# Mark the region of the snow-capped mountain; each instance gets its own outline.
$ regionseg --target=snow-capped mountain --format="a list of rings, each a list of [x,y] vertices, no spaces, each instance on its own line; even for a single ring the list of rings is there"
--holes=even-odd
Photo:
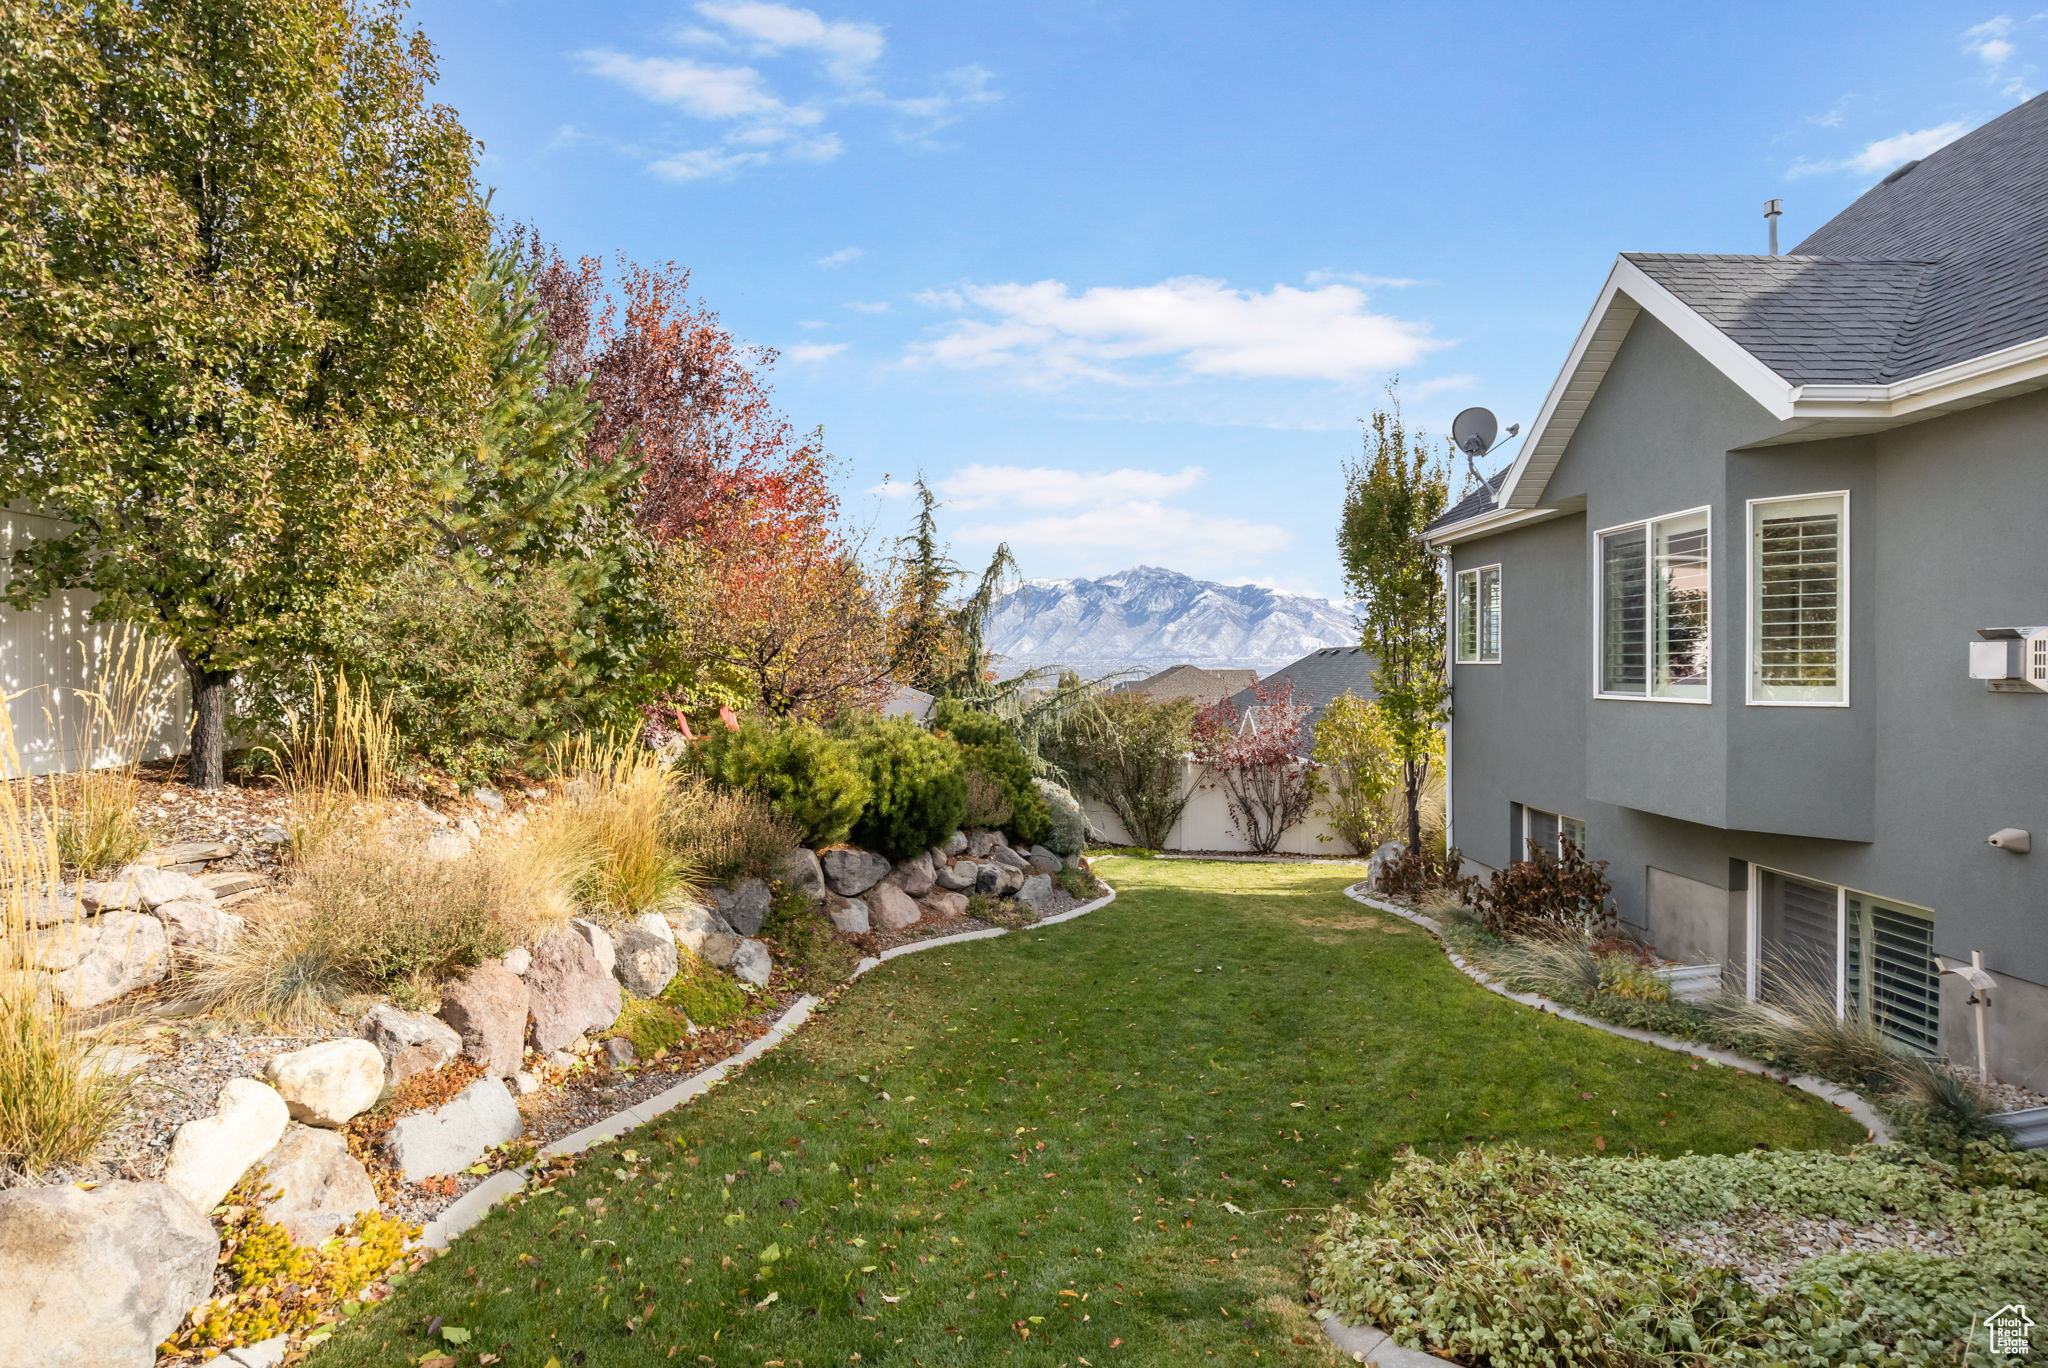
[[[1352,612],[1326,599],[1280,592],[1254,585],[1226,586],[1160,568],[1142,566],[1096,579],[1029,580],[998,600],[990,626],[990,644],[1008,670],[1038,666],[1071,666],[1084,671],[1132,668],[1151,670],[1182,662],[1211,667],[1278,668],[1322,647],[1358,644]]]

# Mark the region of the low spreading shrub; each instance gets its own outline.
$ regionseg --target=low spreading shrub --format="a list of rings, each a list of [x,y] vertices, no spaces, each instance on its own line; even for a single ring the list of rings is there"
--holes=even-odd
[[[684,1012],[662,1000],[630,997],[625,998],[621,1014],[610,1032],[629,1041],[639,1059],[650,1059],[678,1044],[688,1036],[689,1021]]]
[[[851,973],[860,956],[853,946],[839,936],[828,917],[805,895],[777,885],[762,936],[772,947],[789,983],[805,992],[824,993],[844,981]]]
[[[746,790],[720,788],[693,776],[678,783],[671,797],[671,842],[705,885],[721,885],[743,876],[763,874],[773,858],[802,843],[803,833],[758,795]]]
[[[900,862],[936,845],[961,827],[967,808],[966,766],[961,748],[948,736],[926,732],[906,717],[882,718],[862,714],[842,718],[837,731],[849,742],[868,786],[867,802],[850,834],[854,843]]]
[[[1846,1154],[1804,1151],[1652,1159],[1566,1159],[1516,1147],[1472,1149],[1440,1162],[1410,1155],[1355,1208],[1335,1212],[1313,1258],[1312,1285],[1326,1313],[1388,1328],[1399,1342],[1494,1368],[1644,1368],[1652,1363],[1807,1368],[1850,1362],[1889,1368],[1974,1363],[1971,1330],[1988,1308],[2048,1297],[2048,1157],[1969,1146],[1960,1162],[1898,1145]],[[1945,1230],[1961,1251],[1955,1258],[1906,1249],[1830,1254],[1788,1264],[1783,1290],[1763,1291],[1687,1252],[1673,1236],[1718,1229],[1753,1249],[1772,1226],[1819,1220],[1864,1228],[1903,1220]]]
[[[866,779],[850,745],[809,722],[748,719],[735,730],[714,728],[691,744],[690,763],[716,787],[753,793],[798,830],[805,845],[820,847],[845,841],[869,798]]]
[[[1077,866],[1064,866],[1051,877],[1055,886],[1080,901],[1089,901],[1102,896],[1107,892],[1106,886],[1089,871]]]
[[[1598,936],[1613,934],[1617,923],[1605,861],[1588,861],[1580,850],[1567,841],[1557,856],[1532,841],[1527,844],[1528,859],[1512,862],[1475,891],[1472,900],[1487,928],[1498,935],[1517,937],[1545,935]]]
[[[1426,845],[1420,850],[1405,850],[1387,862],[1382,875],[1381,889],[1389,897],[1418,902],[1439,894],[1454,897],[1460,904],[1469,904],[1474,898],[1479,882],[1474,876],[1461,875],[1462,857],[1456,849],[1437,851]]]
[[[933,719],[934,729],[948,734],[961,747],[966,765],[969,803],[964,821],[971,827],[1002,830],[1022,845],[1040,844],[1052,836],[1052,815],[1033,781],[1031,761],[1014,730],[998,716],[966,708],[953,699],[941,699]]]
[[[747,992],[733,977],[686,950],[680,950],[678,972],[659,996],[660,1001],[683,1012],[690,1021],[702,1028],[713,1029],[727,1025],[747,1015],[753,1007]]]

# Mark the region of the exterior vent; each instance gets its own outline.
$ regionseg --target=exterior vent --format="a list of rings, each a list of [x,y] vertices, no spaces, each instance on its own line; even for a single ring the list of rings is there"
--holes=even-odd
[[[1984,680],[1991,691],[2018,693],[2048,693],[2048,627],[1978,628],[1980,640],[1970,643],[1970,678]]]
[[[1918,158],[1905,163],[1884,177],[1880,183],[1882,185],[1890,185],[1905,177],[1921,164]]]

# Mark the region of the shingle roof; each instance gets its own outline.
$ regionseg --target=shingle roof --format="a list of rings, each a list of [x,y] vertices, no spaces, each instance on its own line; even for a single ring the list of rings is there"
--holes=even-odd
[[[1113,686],[1116,692],[1138,692],[1160,701],[1190,699],[1205,707],[1249,685],[1259,676],[1253,669],[1208,669],[1182,663],[1144,679]]]
[[[1509,465],[1491,476],[1428,525],[1426,531],[1433,532],[1439,529],[1491,510],[1503,482],[1513,465]]]
[[[1378,696],[1371,682],[1377,659],[1359,647],[1331,647],[1320,649],[1267,676],[1262,682],[1270,689],[1286,679],[1293,682],[1292,700],[1310,708],[1304,726],[1302,749],[1305,754],[1313,745],[1313,726],[1329,703],[1347,690],[1370,702]],[[1248,687],[1232,696],[1232,701],[1241,712],[1258,705],[1257,695]]]
[[[1890,383],[2048,335],[2048,94],[2034,98],[1888,177],[1783,256],[1629,255],[1630,260],[1791,383]]]

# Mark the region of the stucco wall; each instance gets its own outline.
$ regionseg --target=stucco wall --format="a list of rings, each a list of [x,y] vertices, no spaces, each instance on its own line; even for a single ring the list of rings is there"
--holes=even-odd
[[[1509,805],[1522,802],[1584,818],[1592,857],[1607,860],[1623,915],[1640,926],[1650,920],[1649,870],[1690,882],[1672,933],[1696,956],[1714,941],[1718,889],[1732,981],[1739,982],[1747,905],[1737,861],[1751,861],[1933,910],[1937,953],[1961,960],[1978,948],[2006,985],[1993,1016],[2000,1073],[2048,1081],[2048,694],[1996,695],[1967,678],[1966,646],[1978,626],[2048,623],[2048,394],[2030,395],[1865,437],[1737,450],[1767,430],[1765,414],[1647,315],[1632,330],[1544,496],[1565,515],[1455,547],[1454,567],[1503,564],[1503,663],[1454,667],[1453,836],[1463,851],[1490,866],[1509,859]],[[1849,489],[1851,494],[1850,707],[1767,708],[1747,706],[1747,499]],[[1702,505],[1712,514],[1712,703],[1701,705],[1594,698],[1593,532]],[[2008,825],[2035,831],[2041,853],[2015,857],[1987,846],[1986,835]],[[1944,1004],[1944,1040],[1957,1057],[1973,1058],[1968,1011]]]
[[[1218,785],[1201,782],[1199,767],[1189,763],[1183,766],[1182,791],[1190,796],[1181,818],[1171,830],[1166,850],[1248,852],[1250,847],[1231,825],[1226,797]],[[1353,854],[1347,845],[1333,837],[1329,824],[1318,812],[1287,830],[1277,848],[1278,853],[1344,858]],[[1134,840],[1105,805],[1086,799],[1083,804],[1093,834],[1112,844],[1135,844]]]

